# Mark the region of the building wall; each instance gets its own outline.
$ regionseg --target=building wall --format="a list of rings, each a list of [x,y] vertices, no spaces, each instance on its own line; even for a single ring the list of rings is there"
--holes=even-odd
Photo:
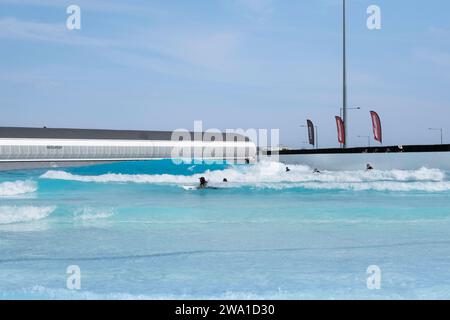
[[[67,139],[0,139],[0,162],[35,161],[58,161],[81,160],[85,161],[92,160],[138,160],[168,158],[191,158],[214,159],[241,159],[248,158],[253,160],[256,156],[256,147],[253,142],[245,141],[212,141],[208,142],[200,141],[168,141],[146,140],[97,140],[91,139],[87,140]]]

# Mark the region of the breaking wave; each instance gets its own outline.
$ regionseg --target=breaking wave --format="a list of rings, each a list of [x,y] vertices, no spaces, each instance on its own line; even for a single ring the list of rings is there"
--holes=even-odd
[[[8,224],[33,221],[43,219],[49,216],[57,207],[45,207],[23,206],[0,206],[0,224]]]
[[[281,289],[261,292],[239,291],[226,291],[221,293],[209,294],[169,294],[165,293],[161,294],[143,294],[120,292],[99,293],[97,292],[84,290],[80,291],[57,288],[52,288],[41,286],[33,286],[33,287],[21,290],[19,294],[7,294],[3,293],[3,298],[8,299],[31,299],[62,300],[231,300],[271,300],[326,299],[334,300],[336,297],[349,298],[348,290],[338,289],[332,289],[327,292],[320,290],[311,290],[306,293],[303,291],[289,291]],[[393,293],[384,293],[376,296],[372,292],[368,294],[366,289],[356,290],[355,296],[360,298],[375,299],[398,299],[403,297]],[[426,292],[421,293],[426,295]]]
[[[416,191],[439,192],[450,190],[450,181],[446,180],[445,172],[438,169],[422,168],[418,170],[412,170],[332,171],[324,171],[315,174],[310,167],[302,165],[289,165],[291,172],[286,172],[286,166],[278,162],[261,162],[252,166],[232,166],[223,170],[207,171],[201,174],[183,175],[158,174],[154,175],[144,174],[121,174],[113,173],[98,175],[78,175],[63,171],[48,171],[41,176],[42,179],[50,179],[100,183],[132,183],[190,185],[198,183],[199,177],[205,176],[211,185],[227,188],[246,187],[278,189],[299,188],[318,190],[353,190],[358,191],[365,190],[388,191]],[[223,178],[227,178],[228,183],[222,183]]]
[[[38,187],[36,182],[28,180],[26,181],[22,181],[18,180],[20,181],[10,182],[4,182],[0,183],[0,197],[4,197],[15,196],[23,194],[30,193],[37,191]]]
[[[84,220],[82,221],[90,220],[105,219],[111,217],[114,213],[114,209],[105,209],[97,208],[86,207],[79,209],[74,212],[74,216],[76,220]]]

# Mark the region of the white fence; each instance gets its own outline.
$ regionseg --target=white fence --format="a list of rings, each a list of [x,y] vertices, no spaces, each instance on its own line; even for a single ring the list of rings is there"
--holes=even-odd
[[[200,158],[207,159],[254,159],[256,156],[256,147],[253,142],[245,141],[210,142],[196,141],[172,141],[108,140],[92,140],[20,139],[0,139],[0,161],[52,161],[83,160],[136,160],[168,158],[197,158],[200,154]]]

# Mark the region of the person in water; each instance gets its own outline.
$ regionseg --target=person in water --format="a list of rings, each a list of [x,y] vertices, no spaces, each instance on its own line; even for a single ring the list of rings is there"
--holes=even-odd
[[[286,167],[286,172],[290,172],[291,171],[289,167]]]
[[[316,167],[313,171],[313,173],[321,173]]]
[[[366,170],[368,170],[369,171],[375,169],[369,164],[366,165]]]
[[[225,178],[224,177],[223,182],[227,183],[225,182],[227,182],[229,181]]]
[[[200,181],[199,186],[200,189],[204,189],[206,188],[208,183],[206,179],[203,177],[199,178]]]

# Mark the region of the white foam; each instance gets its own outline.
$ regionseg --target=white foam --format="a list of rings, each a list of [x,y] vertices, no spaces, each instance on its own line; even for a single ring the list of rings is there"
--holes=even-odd
[[[351,296],[348,290],[337,288],[332,288],[325,292],[321,290],[297,291],[288,291],[280,288],[268,291],[257,292],[241,291],[226,291],[213,294],[172,294],[168,293],[156,294],[140,294],[121,292],[101,293],[83,290],[77,291],[59,288],[51,288],[40,286],[34,286],[29,289],[22,289],[19,299],[33,299],[82,300],[287,300],[310,299],[328,299],[345,298],[349,299],[355,297],[371,299],[398,299],[408,297],[408,295],[404,296],[400,296],[394,292],[390,294],[377,295],[372,293],[367,294],[368,289],[353,290]],[[3,293],[3,298],[17,298],[17,295],[12,294],[10,295]],[[442,291],[448,294],[448,287],[446,291]],[[427,295],[418,295],[425,297]]]
[[[24,206],[0,206],[0,224],[9,224],[13,223],[26,222],[43,219],[50,215],[57,207],[51,206],[46,207]]]
[[[23,194],[30,193],[37,191],[38,187],[36,182],[28,180],[26,181],[22,181],[18,180],[20,181],[10,182],[6,182],[0,183],[0,197],[6,197],[15,196]]]
[[[241,292],[237,292],[227,291],[222,293],[211,295],[206,295],[182,294],[178,295],[174,294],[136,294],[116,292],[112,293],[99,293],[91,291],[76,291],[58,288],[49,288],[41,286],[33,286],[31,289],[23,290],[27,298],[31,297],[43,299],[57,299],[70,300],[74,299],[89,300],[249,300],[294,299],[302,296],[302,293],[290,293],[285,291],[279,290],[261,293]]]
[[[111,183],[142,183],[188,185],[197,184],[200,176],[205,176],[211,185],[226,187],[248,187],[281,189],[290,188],[323,189],[328,190],[332,189],[355,190],[400,191],[423,191],[438,192],[450,190],[450,181],[446,181],[445,173],[438,169],[422,168],[418,170],[377,170],[367,171],[363,170],[355,171],[323,171],[319,174],[313,173],[311,167],[300,165],[289,165],[291,172],[286,172],[286,165],[276,162],[262,162],[251,166],[233,166],[224,170],[208,171],[204,173],[186,176],[182,175],[171,175],[167,174],[157,175],[138,174],[134,175],[124,174],[108,174],[93,176],[76,175],[62,171],[48,171],[40,177],[47,179],[70,180],[84,182]],[[227,178],[230,183],[222,183],[223,178]]]
[[[378,182],[355,182],[321,183],[317,182],[284,184],[264,184],[258,185],[258,188],[273,189],[277,190],[299,188],[315,190],[341,190],[364,191],[372,190],[377,191],[395,191],[404,192],[413,191],[436,192],[450,191],[450,182],[398,182],[394,181]]]
[[[103,208],[97,208],[86,207],[79,209],[74,212],[74,216],[76,220],[90,220],[105,219],[111,217],[114,213],[114,209],[110,208],[107,209]]]

